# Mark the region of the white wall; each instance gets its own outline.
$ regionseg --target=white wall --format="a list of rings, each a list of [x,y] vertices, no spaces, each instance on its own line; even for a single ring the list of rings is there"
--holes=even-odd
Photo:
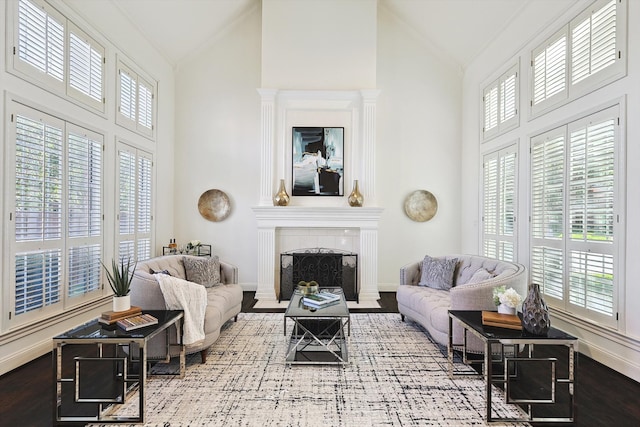
[[[637,261],[640,256],[640,227],[634,219],[640,217],[640,200],[637,196],[640,171],[635,165],[640,159],[640,147],[635,143],[640,136],[640,124],[636,118],[640,111],[640,87],[637,83],[640,76],[640,3],[630,0],[628,10],[628,76],[535,119],[530,119],[528,113],[528,66],[530,59],[530,50],[584,8],[590,2],[579,2],[568,10],[562,10],[563,4],[551,2],[530,2],[525,10],[486,50],[465,72],[463,95],[463,139],[461,164],[462,176],[462,251],[467,252],[479,252],[480,239],[479,218],[480,170],[482,154],[518,140],[520,153],[519,158],[520,179],[518,191],[518,230],[520,237],[518,244],[519,261],[528,266],[528,231],[526,218],[528,217],[529,181],[525,179],[529,166],[529,140],[532,135],[550,127],[592,111],[596,108],[621,99],[626,99],[626,143],[627,186],[626,211],[621,212],[623,228],[626,221],[626,261],[622,260],[626,267],[621,273],[622,291],[620,298],[620,320],[618,330],[614,331],[594,326],[577,318],[552,316],[552,324],[580,338],[580,351],[635,379],[640,379],[640,312],[637,308],[640,292],[635,279],[640,273],[640,266]],[[485,84],[495,78],[503,67],[519,57],[521,66],[521,82],[520,127],[484,144],[480,144],[481,90]]]
[[[377,102],[377,202],[385,210],[380,224],[378,280],[381,290],[395,290],[401,265],[421,259],[425,253],[441,254],[459,251],[460,210],[458,161],[460,153],[461,75],[447,60],[438,57],[415,37],[404,29],[404,25],[382,10],[378,16],[376,70],[364,70],[366,82],[372,74],[377,75],[377,87],[382,90]],[[256,10],[200,52],[198,57],[181,64],[176,77],[176,237],[181,243],[196,238],[214,245],[214,251],[222,258],[239,266],[240,282],[246,290],[255,289],[257,281],[256,222],[251,208],[259,203],[260,98],[256,89],[261,87],[261,38],[262,34],[260,10]],[[406,217],[403,210],[403,198],[415,189],[429,189],[439,200],[439,211],[435,218],[428,223],[415,223]],[[206,221],[198,214],[197,203],[200,194],[210,188],[217,188],[226,192],[232,200],[232,213],[226,220],[216,223]],[[307,78],[304,89],[327,89],[322,81],[317,85]]]
[[[181,64],[176,76],[175,213],[176,217],[175,234],[178,243],[196,239],[213,245],[213,252],[223,259],[239,266],[239,282],[253,284],[255,289],[257,260],[257,227],[251,207],[257,205],[259,197],[260,167],[260,97],[256,89],[260,86],[261,11],[256,8],[188,61]],[[203,192],[214,188],[224,191],[231,200],[231,215],[222,222],[211,222],[203,218],[198,212],[198,199]]]
[[[5,182],[5,164],[4,155],[8,141],[8,118],[6,114],[6,101],[11,97],[16,97],[33,107],[104,134],[105,138],[105,188],[104,195],[105,211],[105,259],[113,258],[115,234],[115,138],[121,138],[136,146],[155,153],[155,166],[162,172],[158,177],[159,187],[168,190],[156,203],[158,213],[155,217],[158,234],[166,237],[173,226],[173,190],[174,80],[172,68],[139,34],[132,24],[123,18],[109,0],[69,0],[63,3],[53,0],[51,3],[106,47],[106,91],[108,100],[106,113],[104,117],[86,110],[46,90],[40,88],[6,71],[5,53],[6,37],[5,24],[6,2],[0,3],[0,20],[3,29],[0,33],[0,90],[4,93],[0,106],[0,134],[2,138],[0,149],[0,186],[6,195],[9,183]],[[75,308],[72,312],[49,318],[44,318],[18,330],[8,330],[7,324],[10,302],[7,286],[0,297],[0,375],[34,358],[51,351],[51,337],[96,317],[103,311],[111,308],[110,291],[104,290],[104,297]],[[158,81],[158,121],[157,138],[155,142],[130,132],[115,124],[116,55],[123,53]],[[8,257],[7,214],[1,198],[0,203],[0,215],[3,224],[0,251],[0,279],[4,283],[9,283],[8,266],[11,261]]]
[[[262,0],[262,87],[281,89],[307,89],[346,90],[375,88],[376,80],[376,21],[377,1],[371,0]]]

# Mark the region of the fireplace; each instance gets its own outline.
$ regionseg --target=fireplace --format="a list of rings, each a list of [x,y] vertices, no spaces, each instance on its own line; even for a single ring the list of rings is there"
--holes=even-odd
[[[299,281],[316,281],[321,288],[342,288],[346,300],[358,302],[357,276],[358,264],[358,257],[356,253],[334,249],[320,248],[311,248],[307,249],[298,249],[280,254],[280,278],[279,301],[290,299]]]

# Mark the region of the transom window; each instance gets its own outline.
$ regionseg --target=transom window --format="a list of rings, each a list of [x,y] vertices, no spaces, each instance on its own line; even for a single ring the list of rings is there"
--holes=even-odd
[[[62,14],[42,0],[20,0],[8,3],[14,8],[16,16],[14,27],[14,45],[12,58],[13,70],[36,83],[99,111],[105,112],[104,82],[105,78],[105,48]]]

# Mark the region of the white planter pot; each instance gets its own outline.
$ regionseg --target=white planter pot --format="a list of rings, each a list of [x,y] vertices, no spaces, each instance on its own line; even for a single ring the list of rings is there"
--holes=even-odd
[[[514,307],[510,307],[504,304],[500,304],[499,306],[498,304],[498,313],[515,315],[516,313],[516,308]]]
[[[119,296],[121,297],[114,296],[113,299],[113,311],[117,312],[120,311],[124,311],[129,310],[131,306],[130,303],[130,295],[125,295],[127,296]]]

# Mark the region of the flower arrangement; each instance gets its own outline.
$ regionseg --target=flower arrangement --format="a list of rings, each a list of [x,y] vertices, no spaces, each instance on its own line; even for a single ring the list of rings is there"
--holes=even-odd
[[[516,308],[522,301],[522,297],[512,288],[505,289],[505,285],[494,288],[493,295],[494,303],[498,306],[501,304],[512,308]]]

